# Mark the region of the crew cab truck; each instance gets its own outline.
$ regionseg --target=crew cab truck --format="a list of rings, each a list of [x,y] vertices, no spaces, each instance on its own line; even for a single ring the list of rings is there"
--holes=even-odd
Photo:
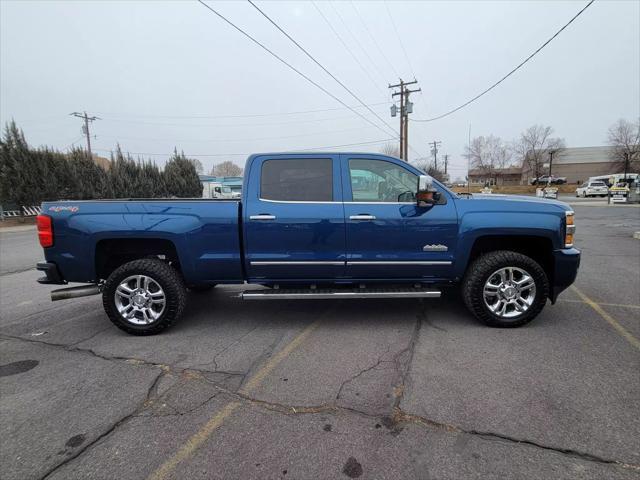
[[[202,291],[220,284],[257,284],[264,287],[240,293],[245,300],[439,297],[444,288],[459,285],[466,306],[476,318],[490,326],[515,327],[528,323],[576,279],[581,252],[573,247],[574,214],[565,203],[531,197],[492,195],[457,195],[405,161],[378,154],[350,153],[253,154],[247,161],[241,200],[157,199],[45,202],[36,224],[46,260],[36,267],[46,275],[37,281],[49,284],[82,282],[90,285],[53,290],[52,300],[101,293],[106,314],[116,326],[134,335],[156,334],[173,324],[180,316],[187,300],[187,290]]]

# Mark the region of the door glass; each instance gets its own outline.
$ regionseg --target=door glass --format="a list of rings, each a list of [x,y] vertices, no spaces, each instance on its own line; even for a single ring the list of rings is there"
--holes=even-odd
[[[260,198],[269,200],[290,201],[333,201],[332,159],[274,159],[265,161],[262,166],[260,193]]]
[[[393,163],[380,160],[358,159],[349,159],[349,168],[353,201],[372,202],[414,202],[418,183],[418,176],[405,169]]]

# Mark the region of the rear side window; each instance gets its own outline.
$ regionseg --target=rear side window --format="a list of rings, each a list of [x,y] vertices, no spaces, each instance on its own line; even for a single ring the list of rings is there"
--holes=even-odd
[[[288,201],[333,201],[332,159],[275,159],[265,161],[262,165],[260,192],[260,198],[269,200]]]

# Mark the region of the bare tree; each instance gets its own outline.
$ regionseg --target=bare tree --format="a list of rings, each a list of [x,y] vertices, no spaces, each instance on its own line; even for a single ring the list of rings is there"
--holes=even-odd
[[[636,122],[631,122],[625,119],[620,119],[609,128],[608,133],[608,144],[612,147],[610,153],[612,159],[618,164],[617,168],[621,171],[626,170],[632,170],[640,168],[640,119]]]
[[[211,175],[224,177],[227,176],[242,176],[243,172],[243,169],[231,161],[226,161],[214,165],[211,171]]]
[[[493,135],[487,137],[481,136],[473,138],[470,145],[466,145],[466,151],[465,156],[469,161],[471,167],[479,171],[490,178],[496,179],[500,169],[503,169],[511,163],[512,153],[510,149],[502,139]]]
[[[415,167],[439,181],[444,182],[445,180],[445,175],[443,171],[435,167],[433,161],[429,158],[418,158],[412,163]]]
[[[398,145],[394,143],[387,143],[381,147],[380,152],[386,155],[393,156],[399,158],[400,154],[399,145]]]
[[[194,166],[198,174],[202,174],[204,170],[203,166],[200,160],[198,159],[192,158],[190,159],[189,159]]]
[[[565,148],[565,143],[563,138],[552,137],[554,131],[552,127],[540,125],[534,125],[522,132],[518,140],[513,143],[513,149],[520,157],[523,165],[528,171],[533,173],[534,178],[540,177],[544,172],[544,164],[549,161],[549,152],[558,153]]]

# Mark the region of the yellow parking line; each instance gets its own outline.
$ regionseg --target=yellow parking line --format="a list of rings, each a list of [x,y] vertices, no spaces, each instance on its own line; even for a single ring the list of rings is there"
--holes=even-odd
[[[573,284],[571,287],[580,298],[593,309],[606,321],[622,336],[637,349],[640,350],[640,341],[629,332],[619,323],[607,313],[602,308],[599,304],[589,298],[576,287]]]
[[[235,401],[226,405],[223,409],[218,412],[197,432],[187,440],[179,450],[148,477],[148,480],[160,480],[164,479],[175,469],[178,464],[192,455],[210,436],[241,404],[241,402]],[[256,374],[252,376],[242,388],[237,392],[246,394],[258,387],[268,374],[283,360],[301,344],[319,325],[320,321],[318,320],[308,326],[288,344],[268,361]]]
[[[607,303],[603,303],[601,302],[597,305],[603,306],[616,307],[632,309],[640,309],[640,305],[629,304]],[[585,304],[586,302],[582,300],[568,299],[558,299],[558,301],[564,302]]]

